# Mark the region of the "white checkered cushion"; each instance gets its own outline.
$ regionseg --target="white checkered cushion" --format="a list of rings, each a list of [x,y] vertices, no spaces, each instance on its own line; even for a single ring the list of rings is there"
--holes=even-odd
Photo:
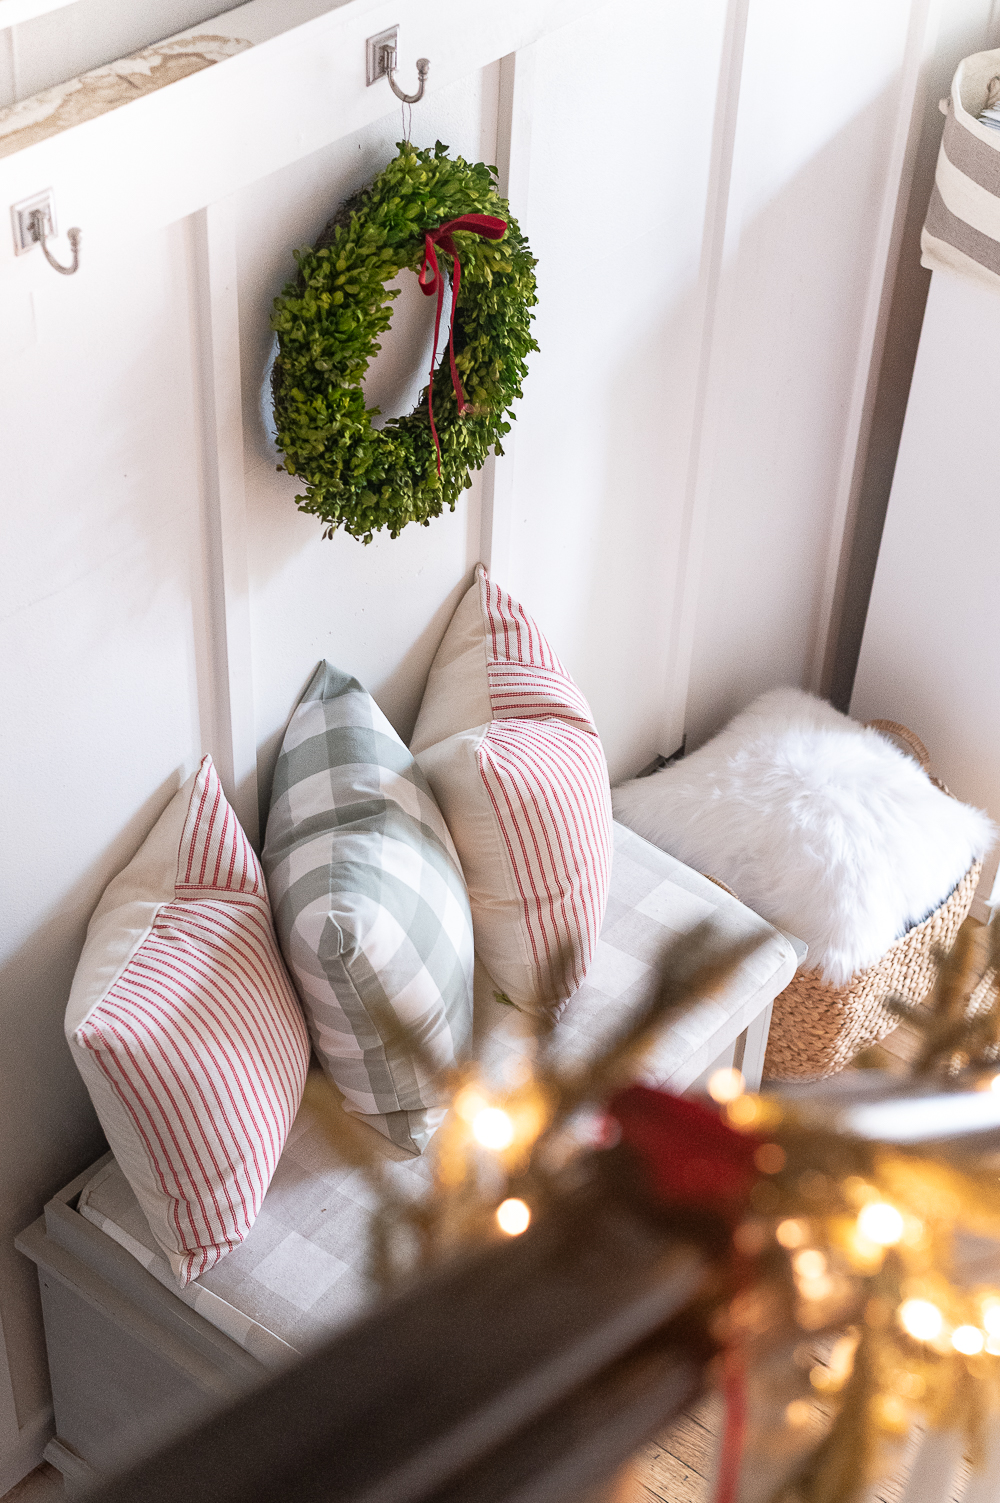
[[[792,976],[797,958],[789,941],[719,887],[617,824],[611,889],[602,936],[587,981],[566,1006],[556,1027],[556,1044],[566,1064],[596,1049],[648,1001],[658,962],[671,942],[710,915],[723,942],[757,936],[764,942],[716,994],[691,1004],[664,1034],[646,1062],[646,1080],[683,1091],[759,1013]],[[251,1237],[180,1296],[201,1314],[267,1363],[280,1363],[358,1313],[375,1293],[368,1269],[372,1192],[363,1175],[339,1162],[323,1124],[324,1111],[338,1109],[334,1100],[310,1091],[304,1101]],[[79,1199],[81,1213],[130,1250],[162,1282],[169,1282],[169,1271],[119,1170],[113,1164],[98,1172]],[[511,1061],[531,1051],[524,1016],[496,1003],[488,987],[476,1023],[492,1029],[479,1050],[489,1071],[504,1079]],[[382,1138],[389,1172],[399,1193],[419,1196],[429,1181],[427,1158],[408,1158]]]

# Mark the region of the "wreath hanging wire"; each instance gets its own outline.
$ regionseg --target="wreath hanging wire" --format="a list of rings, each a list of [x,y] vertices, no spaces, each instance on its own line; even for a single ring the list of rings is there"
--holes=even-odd
[[[530,330],[536,296],[533,255],[505,200],[498,193],[496,168],[449,157],[446,145],[420,150],[403,140],[388,167],[332,219],[315,247],[297,252],[298,275],[275,301],[272,325],[279,340],[272,378],[277,443],[287,471],[304,481],[305,493],[295,498],[300,509],[320,518],[327,538],[340,528],[366,543],[382,528],[395,538],[409,521],[424,525],[454,504],[492,448],[500,454],[527,371],[526,356],[538,348]],[[405,267],[417,273],[423,293],[436,296],[435,352],[443,304],[444,276],[437,251],[449,256],[453,299],[448,346],[413,412],[373,427],[380,410],[366,407],[361,382],[391,320],[391,305],[399,291],[386,286]]]

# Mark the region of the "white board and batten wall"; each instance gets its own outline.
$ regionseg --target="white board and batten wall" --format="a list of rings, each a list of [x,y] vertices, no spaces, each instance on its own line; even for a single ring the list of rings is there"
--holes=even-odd
[[[1000,338],[1000,293],[949,271],[933,274],[851,705],[856,719],[884,715],[915,727],[935,753],[936,768],[955,795],[1000,817],[1000,669],[996,643],[1000,574],[1000,433],[988,379]],[[994,883],[1000,851],[993,851],[979,890],[979,915],[985,919],[1000,900],[1000,877]]]
[[[254,833],[285,722],[317,660],[325,656],[365,682],[406,738],[436,644],[480,557],[537,617],[591,700],[615,779],[629,775],[689,733],[700,740],[757,690],[781,682],[813,683],[836,616],[836,573],[851,523],[849,502],[912,117],[936,14],[933,0],[701,0],[506,0],[503,6],[442,0],[256,1],[205,29],[256,41],[248,51],[0,161],[0,387],[5,825],[0,1151],[0,1492],[36,1461],[51,1423],[33,1269],[13,1252],[12,1237],[102,1147],[98,1128],[62,1040],[62,1013],[90,911],[204,750],[212,751],[243,820]],[[294,479],[278,473],[261,412],[272,300],[293,271],[292,252],[391,157],[401,115],[386,86],[364,87],[364,38],[399,22],[403,79],[419,53],[432,58],[427,100],[413,110],[412,139],[498,163],[539,262],[538,344],[507,455],[478,475],[453,514],[365,547],[296,512]],[[209,7],[172,0],[143,10],[113,0],[0,0],[0,105],[210,16]],[[9,203],[52,186],[61,225],[83,227],[83,270],[60,279],[34,253],[16,260],[5,226]],[[408,405],[429,356],[428,308],[409,289],[371,381],[386,409]]]

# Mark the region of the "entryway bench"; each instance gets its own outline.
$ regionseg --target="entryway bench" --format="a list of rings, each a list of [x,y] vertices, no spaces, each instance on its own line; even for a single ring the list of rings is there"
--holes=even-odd
[[[357,1315],[374,1296],[366,1265],[373,1194],[364,1176],[336,1159],[314,1089],[308,1091],[250,1236],[205,1275],[180,1291],[118,1164],[110,1153],[59,1192],[16,1244],[38,1267],[54,1401],[56,1434],[45,1453],[75,1492],[124,1464],[291,1361]],[[610,895],[597,952],[585,983],[566,1005],[557,1026],[557,1048],[566,1060],[589,1053],[648,999],[662,957],[671,942],[710,917],[721,939],[738,943],[754,936],[762,941],[716,994],[693,1003],[666,1029],[647,1061],[646,1080],[678,1093],[695,1088],[718,1066],[736,1064],[753,1088],[760,1082],[773,998],[788,984],[805,948],[768,924],[726,891],[617,823]],[[476,996],[477,1026],[490,1064],[529,1048],[522,1018],[484,994]],[[420,1195],[430,1176],[426,1158],[403,1158],[385,1138],[373,1133],[387,1157],[388,1172],[405,1192]]]

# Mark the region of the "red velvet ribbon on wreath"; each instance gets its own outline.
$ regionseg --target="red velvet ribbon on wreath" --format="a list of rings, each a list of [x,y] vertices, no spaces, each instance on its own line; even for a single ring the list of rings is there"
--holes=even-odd
[[[431,430],[437,456],[437,473],[441,474],[441,450],[433,413],[433,379],[444,293],[444,276],[439,266],[436,250],[438,246],[453,258],[453,292],[449,333],[449,351],[451,375],[460,417],[464,415],[468,406],[457,369],[454,350],[454,323],[461,279],[461,266],[458,251],[453,238],[453,231],[466,231],[494,241],[501,239],[507,228],[507,222],[491,215],[469,214],[453,219],[426,233],[424,257],[418,277],[420,288],[426,296],[436,295],[437,303],[428,395],[428,409]]]
[[[751,1191],[761,1175],[754,1158],[763,1141],[757,1134],[734,1131],[710,1107],[641,1085],[632,1085],[616,1094],[606,1108],[621,1130],[621,1142],[629,1147],[641,1162],[647,1188],[659,1206],[699,1210],[717,1215],[732,1231],[749,1211]],[[736,1503],[746,1427],[746,1389],[743,1359],[732,1344],[725,1351],[722,1381],[726,1416],[715,1489],[715,1503]],[[748,1281],[751,1270],[735,1248],[731,1254],[732,1283],[737,1289]]]

